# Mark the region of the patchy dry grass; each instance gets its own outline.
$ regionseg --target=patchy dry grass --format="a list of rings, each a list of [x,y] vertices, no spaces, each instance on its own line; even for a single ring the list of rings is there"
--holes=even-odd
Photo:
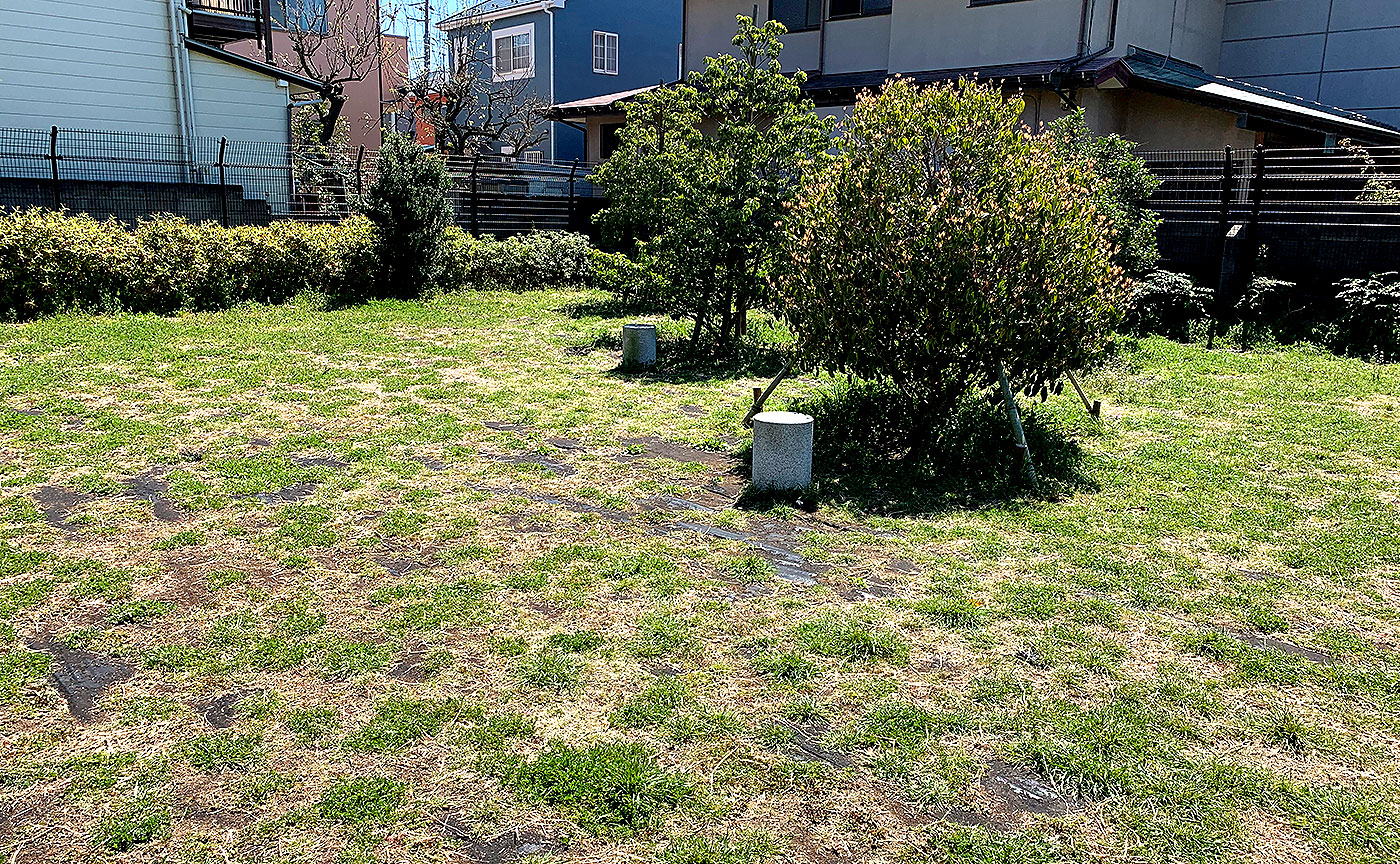
[[[1088,383],[1109,407],[1100,424],[1065,396],[1027,410],[1047,489],[1026,496],[996,413],[968,408],[964,451],[944,449],[920,466],[861,458],[868,406],[819,380],[792,381],[779,397],[823,412],[821,482],[802,505],[742,498],[743,417],[750,388],[774,370],[765,355],[718,371],[681,367],[633,377],[614,372],[618,313],[596,294],[463,296],[326,313],[291,306],[179,318],[59,318],[0,330],[0,859],[12,862],[650,861],[677,862],[1386,862],[1400,859],[1400,496],[1400,371],[1303,351],[1240,353],[1146,341]]]

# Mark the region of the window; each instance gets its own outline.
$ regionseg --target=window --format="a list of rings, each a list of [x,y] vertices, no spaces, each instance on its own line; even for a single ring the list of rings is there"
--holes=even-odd
[[[770,0],[769,18],[783,23],[792,32],[815,29],[821,26],[822,0]]]
[[[617,34],[598,31],[593,31],[593,71],[598,74],[617,75],[618,71],[619,38]]]
[[[891,12],[892,0],[830,0],[828,15],[829,19],[860,17],[888,14]]]
[[[513,80],[534,77],[534,24],[520,26],[494,31],[492,35],[492,42],[494,77],[496,81]]]
[[[288,29],[288,20],[300,30],[306,32],[313,32],[318,30],[323,33],[327,32],[326,9],[325,0],[275,0],[271,9],[271,15],[274,25],[281,29]]]

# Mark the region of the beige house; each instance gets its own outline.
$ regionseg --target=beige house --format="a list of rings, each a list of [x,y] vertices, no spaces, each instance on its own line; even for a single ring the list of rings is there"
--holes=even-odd
[[[1355,113],[1268,88],[1217,76],[1226,24],[1226,0],[1175,3],[1168,0],[761,0],[687,0],[682,65],[688,71],[703,67],[704,57],[730,50],[737,15],[756,15],[759,23],[777,18],[788,27],[783,64],[808,73],[806,89],[820,108],[836,111],[853,104],[858,94],[896,74],[927,83],[975,77],[1024,94],[1027,124],[1035,128],[1082,107],[1090,126],[1100,133],[1117,132],[1149,149],[1217,149],[1226,146],[1320,146],[1346,137],[1365,143],[1400,143],[1400,129]],[[588,160],[605,158],[622,120],[624,100],[636,94],[623,94],[554,106],[554,118],[588,129]]]

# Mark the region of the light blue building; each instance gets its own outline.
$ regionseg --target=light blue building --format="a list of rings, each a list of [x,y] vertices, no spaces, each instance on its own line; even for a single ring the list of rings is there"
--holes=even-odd
[[[461,45],[467,40],[479,40],[489,27],[488,43],[494,78],[501,83],[529,81],[531,90],[549,106],[674,81],[680,76],[683,0],[485,0],[437,24],[447,34],[452,58],[462,57]],[[566,162],[586,158],[584,129],[567,123],[550,121],[544,141],[521,159]]]
[[[1222,74],[1307,99],[1361,113],[1392,125],[1400,125],[1400,0],[1227,0],[1220,65]]]

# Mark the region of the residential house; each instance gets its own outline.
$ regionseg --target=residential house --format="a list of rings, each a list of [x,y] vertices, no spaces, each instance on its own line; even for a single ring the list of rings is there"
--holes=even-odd
[[[730,50],[737,15],[782,21],[790,31],[784,40],[784,65],[809,73],[805,89],[822,109],[838,113],[852,105],[862,89],[877,87],[895,73],[925,84],[976,77],[1025,94],[1027,124],[1035,129],[1081,107],[1091,128],[1102,133],[1117,132],[1149,149],[1252,148],[1256,143],[1316,145],[1344,136],[1371,143],[1400,142],[1400,130],[1346,110],[1254,84],[1218,77],[1227,21],[1225,0],[916,0],[686,0],[683,63],[686,70],[702,69],[704,58]],[[550,116],[590,128],[590,150],[603,153],[610,130],[625,117],[620,108],[630,94],[622,93],[556,105]]]
[[[495,77],[502,82],[529,79],[532,90],[550,105],[675,81],[679,74],[683,0],[486,0],[438,24],[448,34],[452,58],[462,58],[468,40],[480,39],[485,29]],[[588,158],[582,124],[550,122],[533,158],[561,162]]]
[[[1228,0],[1225,11],[1223,43],[1220,58],[1220,73],[1302,98],[1351,110],[1394,125],[1400,125],[1400,3],[1395,0]]]
[[[48,176],[49,127],[95,131],[95,135],[64,133],[62,171],[66,179],[109,178],[118,168],[125,183],[200,183],[208,178],[191,176],[191,162],[216,160],[208,144],[220,138],[269,146],[265,159],[285,161],[289,135],[289,105],[316,83],[224,50],[227,43],[256,36],[262,31],[257,0],[68,0],[33,4],[7,3],[0,7],[0,128],[8,128],[9,158],[0,163],[0,173],[14,180]],[[264,176],[262,188],[245,188],[245,192],[284,207],[289,196],[289,171]]]
[[[375,62],[364,67],[365,77],[345,84],[346,103],[342,115],[346,125],[350,147],[377,150],[382,145],[385,114],[398,102],[400,89],[407,78],[408,42],[406,36],[382,32],[379,0],[331,0],[328,6],[327,0],[270,0],[269,16],[272,36],[270,42],[250,39],[230,44],[227,49],[235,53],[295,71],[295,55],[287,29],[288,9],[302,27],[327,27],[327,14],[351,16],[353,22],[339,31],[348,35],[369,30],[371,22],[376,33]],[[336,51],[334,40],[330,40],[319,50],[317,61],[325,69],[327,60],[324,56]]]

